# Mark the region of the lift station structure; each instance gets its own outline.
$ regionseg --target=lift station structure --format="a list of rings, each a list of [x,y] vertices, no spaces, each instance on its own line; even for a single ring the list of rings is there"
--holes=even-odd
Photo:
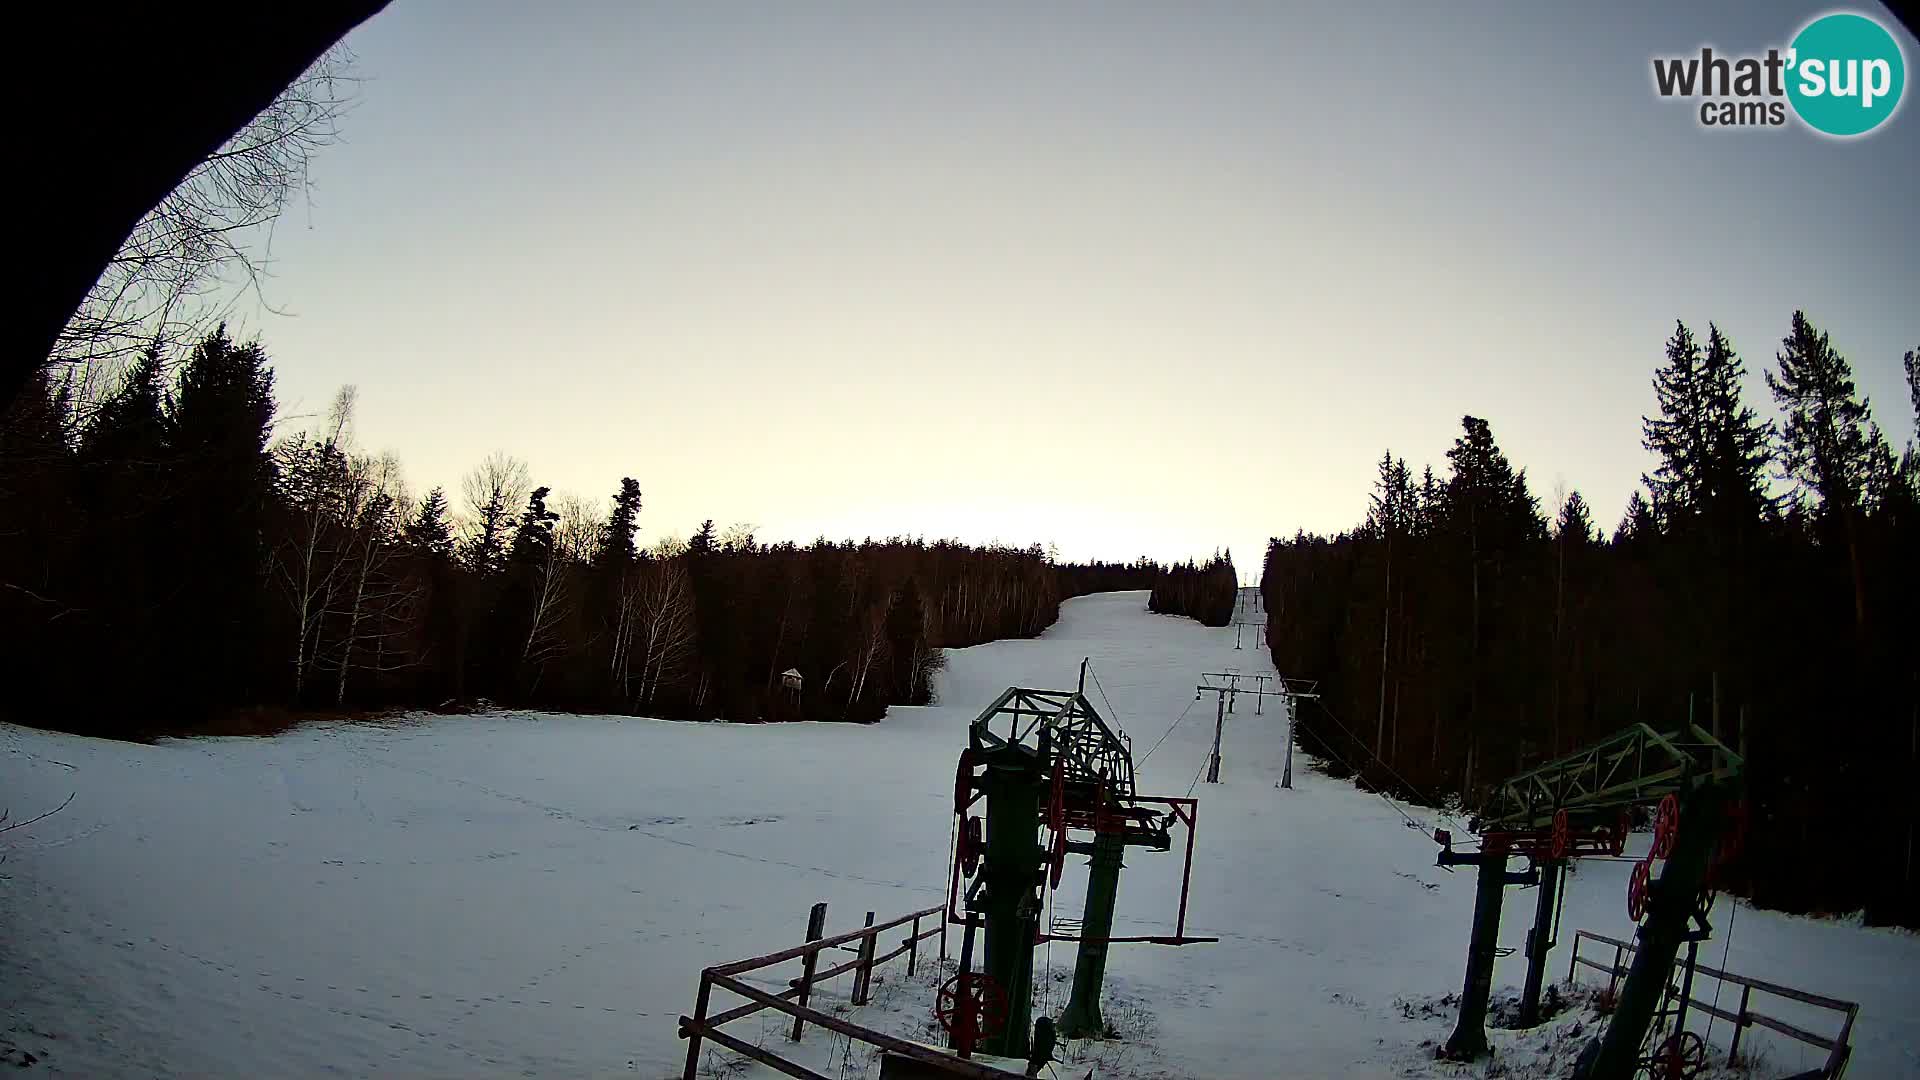
[[[1011,1057],[1029,1056],[1035,946],[1051,940],[1076,941],[1078,946],[1071,996],[1057,1026],[1060,1037],[1096,1036],[1104,1029],[1099,1000],[1108,950],[1113,943],[1134,942],[1175,945],[1218,940],[1184,933],[1198,800],[1139,795],[1130,746],[1084,696],[1085,663],[1079,691],[1009,687],[970,724],[968,744],[959,759],[954,792],[955,836],[946,918],[964,927],[958,972],[941,988],[935,1012],[953,1047],[964,1058],[977,1051]],[[1114,906],[1126,848],[1170,851],[1175,826],[1185,826],[1185,867],[1173,934],[1113,937]],[[1091,856],[1084,913],[1075,934],[1040,924],[1048,892],[1059,887],[1068,853]],[[981,965],[975,970],[976,935],[980,939]]]
[[[1690,986],[1670,986],[1678,949],[1685,943],[1691,956],[1713,931],[1709,921],[1717,872],[1736,854],[1745,832],[1741,757],[1697,725],[1666,735],[1638,723],[1594,744],[1499,783],[1472,825],[1481,842],[1478,852],[1455,852],[1450,834],[1436,830],[1440,866],[1476,865],[1478,882],[1460,1016],[1442,1052],[1458,1060],[1478,1057],[1489,1049],[1485,1031],[1504,889],[1509,884],[1537,885],[1536,914],[1524,946],[1528,963],[1519,1016],[1521,1027],[1537,1023],[1546,956],[1555,943],[1556,899],[1568,858],[1623,855],[1635,808],[1654,808],[1652,850],[1631,872],[1627,903],[1639,939],[1629,973],[1604,1034],[1583,1054],[1575,1075],[1583,1080],[1625,1080],[1643,1069],[1659,1080],[1685,1080],[1706,1066],[1705,1042],[1685,1028]],[[1642,1049],[1657,1021],[1671,1032],[1649,1049]],[[1517,856],[1528,860],[1524,871],[1509,872],[1508,861]]]

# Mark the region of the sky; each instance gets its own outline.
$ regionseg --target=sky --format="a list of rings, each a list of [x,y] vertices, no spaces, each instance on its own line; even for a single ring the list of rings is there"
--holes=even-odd
[[[691,533],[702,519],[752,523],[763,540],[906,535],[1056,545],[1064,558],[1187,558],[1230,547],[1243,578],[1255,578],[1266,538],[1358,523],[1382,451],[1439,468],[1464,413],[1483,416],[1549,511],[1562,491],[1579,489],[1610,529],[1648,461],[1639,419],[1655,408],[1650,379],[1675,320],[1719,324],[1749,364],[1751,402],[1772,415],[1762,378],[1797,307],[1830,333],[1896,444],[1913,435],[1899,357],[1920,344],[1920,111],[1910,102],[1875,134],[1842,143],[1797,126],[1717,132],[1700,126],[1695,106],[1655,96],[1651,57],[1782,48],[1824,6],[1768,3],[1549,5],[594,3],[531,5],[397,0],[348,38],[362,83],[342,141],[313,162],[313,192],[276,229],[265,299],[238,320],[274,357],[285,431],[310,423],[343,383],[358,386],[358,442],[400,455],[413,488],[448,487],[495,449],[526,459],[538,484],[600,498],[634,475],[645,493],[641,542]],[[1912,65],[1920,46],[1877,6],[1861,9],[1893,27]]]

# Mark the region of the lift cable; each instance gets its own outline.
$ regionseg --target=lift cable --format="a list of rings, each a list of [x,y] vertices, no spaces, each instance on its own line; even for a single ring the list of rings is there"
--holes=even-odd
[[[1703,1041],[1709,1046],[1721,990],[1724,985],[1734,924],[1739,906],[1739,898],[1729,893],[1731,907],[1728,919],[1722,961],[1720,968],[1721,977],[1716,978],[1716,988],[1712,1006],[1708,1011],[1709,1020]]]
[[[1378,790],[1371,791],[1406,821],[1407,826],[1423,832],[1427,831],[1425,824],[1416,820],[1399,807],[1391,798]],[[1340,764],[1356,777],[1362,774],[1344,758],[1328,743],[1322,740],[1322,748]]]
[[[1200,769],[1194,769],[1194,782],[1187,784],[1187,799],[1194,798],[1194,788],[1200,787],[1200,776],[1206,773],[1206,764],[1208,761],[1205,756],[1200,759]]]
[[[1426,801],[1443,818],[1464,827],[1464,823],[1458,818],[1405,779],[1382,758],[1338,719],[1324,703],[1323,698],[1315,697],[1312,699],[1326,716],[1331,720],[1358,745],[1367,750],[1368,754],[1381,764],[1388,774],[1401,784],[1404,789],[1419,799]],[[1357,776],[1360,770],[1354,770]]]
[[[1097,688],[1103,700],[1107,707],[1116,727],[1124,727],[1120,719],[1117,708],[1112,703],[1100,680],[1096,670],[1089,659],[1087,663],[1088,672],[1092,677]]]
[[[1193,703],[1200,699],[1196,696],[1166,730],[1157,742],[1142,757],[1135,767],[1143,765],[1164,742],[1171,733],[1192,709]]]

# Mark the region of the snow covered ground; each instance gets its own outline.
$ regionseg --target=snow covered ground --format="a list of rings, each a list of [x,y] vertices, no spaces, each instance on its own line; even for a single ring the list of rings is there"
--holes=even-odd
[[[1075,599],[1044,638],[952,651],[936,707],[897,709],[878,726],[729,726],[522,713],[314,727],[271,739],[204,739],[139,746],[0,728],[0,802],[18,822],[75,795],[64,811],[0,839],[0,1040],[39,1059],[33,1071],[68,1076],[676,1076],[684,1053],[674,1021],[690,1009],[700,967],[795,944],[813,901],[829,901],[829,933],[939,901],[945,874],[953,767],[971,717],[1006,685],[1070,686],[1084,655],[1141,755],[1184,710],[1187,717],[1140,768],[1144,792],[1186,794],[1211,739],[1212,699],[1192,700],[1201,671],[1271,671],[1261,651],[1233,649],[1233,633],[1145,613],[1143,593]],[[1424,1041],[1443,1038],[1454,1018],[1441,996],[1459,990],[1474,883],[1434,867],[1435,846],[1382,799],[1299,767],[1294,791],[1278,790],[1283,718],[1243,703],[1228,720],[1223,784],[1203,785],[1189,930],[1222,937],[1219,945],[1116,947],[1110,966],[1109,1012],[1131,1041],[1098,1049],[1104,1075],[1212,1077],[1484,1075],[1433,1062]],[[1735,971],[1862,1003],[1852,1077],[1920,1076],[1920,936],[1742,910],[1702,955]],[[1626,938],[1625,864],[1594,862],[1571,880],[1551,975],[1562,979],[1574,927]],[[1129,854],[1116,933],[1167,932],[1175,915],[1179,852]],[[902,961],[887,968],[860,1022],[904,1032],[923,1030],[933,975],[907,981]],[[1531,1034],[1494,1033],[1509,1065],[1543,1066],[1579,1016]],[[1769,1076],[1818,1063],[1816,1052],[1759,1033]],[[1041,951],[1049,1007],[1059,1009],[1072,951]],[[1510,892],[1502,944],[1517,947],[1531,914],[1532,893]],[[816,1032],[804,1053],[836,1071],[854,1058]],[[1078,916],[1081,869],[1071,864],[1056,913]],[[1497,983],[1518,985],[1525,962],[1519,952],[1500,962]],[[844,980],[821,992],[829,1006],[846,1001]]]

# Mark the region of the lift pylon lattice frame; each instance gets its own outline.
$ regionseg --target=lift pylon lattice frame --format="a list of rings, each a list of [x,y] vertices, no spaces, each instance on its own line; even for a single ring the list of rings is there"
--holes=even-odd
[[[982,931],[986,954],[979,985],[1001,988],[1009,1004],[1005,1026],[980,1040],[985,1051],[1012,1056],[1026,1055],[1034,946],[1050,939],[1079,941],[1073,995],[1061,1019],[1061,1031],[1100,1031],[1099,993],[1108,945],[1129,941],[1176,945],[1218,939],[1185,936],[1185,917],[1197,805],[1193,799],[1163,799],[1138,795],[1130,740],[1110,725],[1082,692],[1011,686],[986,707],[970,727],[968,745],[960,759],[954,796],[958,827],[946,917],[964,926],[961,972],[970,970],[975,931]],[[1183,873],[1180,911],[1173,935],[1113,936],[1111,923],[1122,853],[1127,846],[1168,851],[1176,824],[1187,828],[1187,866]],[[1058,885],[1068,852],[1092,855],[1085,916],[1077,934],[1057,934],[1039,924],[1047,893]],[[971,1006],[972,984],[962,981],[955,989],[960,1016]],[[971,816],[974,805],[985,801],[985,821]],[[955,1046],[965,1058],[974,1048],[963,1041]]]
[[[1543,889],[1527,944],[1529,967],[1521,1008],[1523,1022],[1537,1018],[1539,989],[1547,951],[1552,948],[1552,890],[1567,859],[1590,855],[1618,855],[1623,849],[1633,806],[1657,800],[1661,812],[1654,853],[1635,871],[1637,897],[1629,905],[1644,905],[1635,962],[1606,1030],[1576,1074],[1588,1080],[1622,1080],[1644,1061],[1638,1051],[1657,1012],[1657,998],[1669,981],[1678,945],[1694,948],[1711,933],[1702,904],[1712,864],[1724,848],[1723,826],[1744,766],[1742,758],[1695,724],[1667,735],[1637,723],[1582,749],[1499,783],[1472,822],[1482,841],[1480,853],[1455,854],[1448,833],[1436,832],[1442,866],[1477,865],[1481,871],[1459,1022],[1443,1049],[1449,1057],[1473,1058],[1487,1051],[1484,1024],[1504,885],[1537,880]],[[1531,861],[1527,875],[1508,875],[1504,864],[1515,853]],[[1667,860],[1658,879],[1649,875],[1653,858]]]
[[[1690,725],[1688,732],[1663,735],[1644,724],[1635,724],[1593,745],[1506,780],[1497,787],[1480,814],[1480,831],[1518,831],[1552,826],[1556,814],[1564,810],[1570,817],[1591,819],[1598,812],[1615,812],[1629,805],[1657,800],[1668,794],[1683,795],[1690,786],[1730,780],[1740,774],[1741,758],[1697,725]]]

